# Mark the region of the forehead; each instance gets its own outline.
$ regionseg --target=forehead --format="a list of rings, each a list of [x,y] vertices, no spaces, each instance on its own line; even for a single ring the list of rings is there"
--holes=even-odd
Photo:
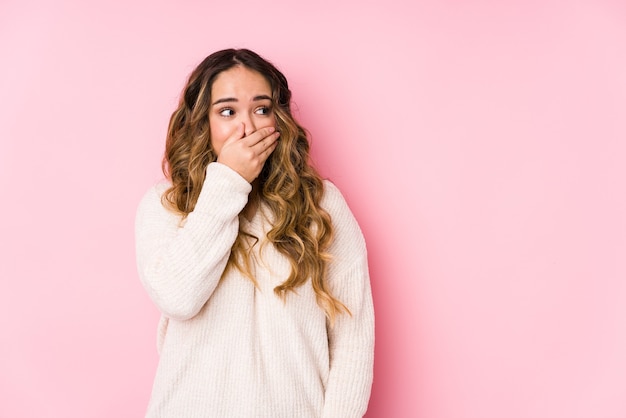
[[[218,74],[213,83],[211,90],[211,95],[214,99],[218,99],[222,97],[240,97],[255,96],[263,94],[271,97],[271,88],[268,80],[260,73],[240,65],[231,68]]]

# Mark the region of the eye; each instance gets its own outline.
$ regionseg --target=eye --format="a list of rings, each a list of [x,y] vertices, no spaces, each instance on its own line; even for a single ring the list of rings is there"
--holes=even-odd
[[[271,114],[272,109],[268,106],[263,106],[256,109],[255,112],[258,115],[267,115]]]
[[[222,108],[224,109],[220,109],[219,113],[220,115],[225,117],[229,117],[234,115],[234,110],[230,108]]]

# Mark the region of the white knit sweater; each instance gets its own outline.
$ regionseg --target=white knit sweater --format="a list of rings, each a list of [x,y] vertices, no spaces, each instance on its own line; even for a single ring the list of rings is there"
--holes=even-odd
[[[272,290],[285,280],[290,270],[289,262],[271,245],[260,246],[271,224],[271,218],[261,209],[250,222],[243,220],[242,228],[261,239],[255,246],[252,268],[259,287],[233,268],[220,281],[239,227],[239,214],[246,204],[251,187],[247,181],[225,165],[212,162],[207,169],[205,183],[194,210],[181,227],[180,217],[165,209],[159,200],[168,184],[158,184],[148,191],[139,206],[136,221],[136,239],[138,270],[143,284],[162,315],[159,326],[158,345],[160,356],[147,416],[173,418],[212,417],[263,417],[280,418],[335,417],[339,418],[362,417],[367,408],[373,375],[374,319],[365,245],[361,232],[343,197],[333,184],[326,181],[322,206],[332,216],[335,238],[330,250],[333,258],[328,271],[328,286],[333,295],[349,308],[351,315],[340,314],[333,328],[329,327],[309,282],[288,294],[285,303]]]

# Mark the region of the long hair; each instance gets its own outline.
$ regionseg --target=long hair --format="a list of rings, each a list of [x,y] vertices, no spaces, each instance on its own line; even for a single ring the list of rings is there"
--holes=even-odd
[[[310,279],[317,303],[324,312],[332,325],[338,313],[350,311],[328,291],[325,278],[330,257],[328,250],[333,237],[333,229],[330,216],[320,205],[324,190],[323,181],[309,161],[309,143],[306,132],[295,120],[291,112],[291,92],[286,78],[276,67],[252,51],[245,49],[228,49],[212,53],[192,72],[182,93],[178,107],[171,116],[167,136],[165,153],[162,165],[164,174],[171,182],[171,186],[163,195],[164,205],[184,218],[193,211],[203,185],[206,167],[218,158],[211,144],[209,124],[209,112],[213,82],[220,73],[238,65],[260,73],[270,84],[277,127],[281,134],[277,147],[266,161],[259,177],[259,197],[269,210],[274,221],[271,229],[267,234],[267,241],[289,260],[291,271],[285,282],[275,288],[274,292],[284,300],[289,291],[294,291]],[[247,243],[247,234],[240,229],[229,258],[226,270],[233,267],[238,269],[257,285],[250,271],[250,247]]]

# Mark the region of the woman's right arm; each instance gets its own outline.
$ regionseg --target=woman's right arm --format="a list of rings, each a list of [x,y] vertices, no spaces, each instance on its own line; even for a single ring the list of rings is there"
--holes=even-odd
[[[189,213],[184,225],[180,226],[180,217],[162,206],[161,197],[164,186],[154,186],[142,199],[137,212],[135,229],[137,264],[140,278],[149,295],[164,316],[182,321],[191,318],[197,314],[214,291],[226,266],[232,246],[238,234],[239,222],[238,215],[247,203],[251,185],[235,171],[220,163],[211,163],[207,168],[205,182],[193,212]]]

